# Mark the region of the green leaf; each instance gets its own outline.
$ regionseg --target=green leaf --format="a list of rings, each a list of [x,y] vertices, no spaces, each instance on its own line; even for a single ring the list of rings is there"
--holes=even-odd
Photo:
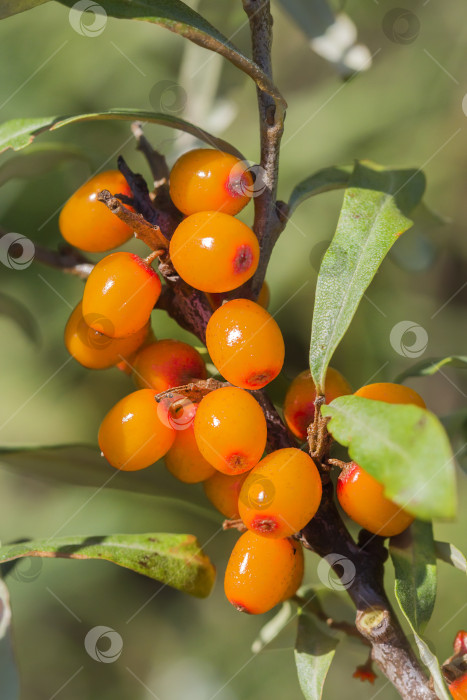
[[[437,573],[435,548],[431,523],[425,523],[416,520],[404,533],[390,540],[390,552],[395,570],[395,594],[402,612],[407,620],[413,632],[422,662],[426,665],[432,675],[438,697],[444,700],[449,700],[449,694],[446,689],[438,661],[421,636],[432,614],[436,597]]]
[[[49,0],[2,0],[0,4],[0,19],[3,19],[15,14],[31,9],[48,1]]]
[[[272,96],[278,106],[285,109],[286,104],[274,84],[258,65],[246,56],[219,31],[200,15],[180,0],[99,0],[99,4],[109,16],[120,19],[134,19],[148,22],[158,25],[192,41],[196,44],[220,54],[238,68],[250,76],[262,90]],[[59,0],[59,3],[71,8],[75,5],[76,0]]]
[[[5,316],[12,320],[25,334],[34,344],[39,344],[41,337],[39,327],[34,316],[25,305],[15,299],[0,291],[0,316]]]
[[[340,639],[324,632],[318,625],[313,618],[305,614],[300,614],[298,624],[298,630],[295,651],[295,659],[300,687],[306,700],[321,700],[323,688],[327,673],[332,661]]]
[[[315,195],[337,189],[341,189],[346,187],[353,170],[353,166],[332,166],[320,170],[305,179],[295,186],[290,197],[289,204],[289,215],[290,217],[297,207],[307,199]]]
[[[445,431],[437,417],[428,411],[412,405],[396,405],[355,396],[341,396],[322,408],[322,414],[331,418],[327,428],[337,441],[347,447],[351,458],[384,486],[386,496],[421,519],[452,518],[456,512],[456,484],[452,451]]]
[[[0,547],[0,564],[22,557],[32,557],[106,560],[197,597],[207,597],[211,591],[215,578],[215,570],[209,559],[202,551],[195,537],[191,535],[148,533],[147,534],[74,537],[69,536]]]
[[[464,554],[454,545],[447,542],[435,541],[435,550],[437,558],[451,565],[466,574],[467,574],[467,560]]]
[[[33,145],[27,154],[15,155],[0,165],[0,186],[13,179],[18,178],[26,179],[36,177],[52,171],[63,163],[72,160],[81,160],[89,164],[92,162],[80,148],[64,143],[52,143],[45,145]]]
[[[198,127],[172,115],[152,112],[145,110],[135,110],[124,108],[116,108],[106,111],[78,115],[64,116],[42,117],[23,119],[16,119],[8,121],[0,125],[0,153],[8,149],[19,150],[31,144],[35,137],[47,131],[53,131],[67,125],[86,121],[119,120],[130,121],[139,120],[145,123],[153,123],[183,131],[190,134],[214,147],[244,159],[238,150],[222,139],[215,137]]]
[[[262,627],[257,637],[251,646],[252,653],[256,654],[260,652],[276,638],[282,631],[296,616],[296,610],[289,601],[285,601],[282,605],[277,614]]]
[[[310,349],[310,364],[311,372],[319,392],[323,393],[326,371],[331,358],[348,327],[366,290],[387,253],[400,234],[409,229],[413,222],[407,216],[420,200],[425,189],[425,178],[419,170],[384,170],[372,164],[357,162],[349,181],[335,235],[322,261],[317,282]]]
[[[0,448],[0,463],[18,474],[42,480],[50,480],[84,487],[101,488],[110,488],[129,491],[160,499],[169,499],[178,503],[204,517],[219,523],[219,516],[208,506],[203,492],[194,485],[183,484],[172,476],[161,463],[137,472],[128,472],[114,469],[101,457],[98,447],[83,445],[56,445],[52,446],[6,447]]]
[[[439,371],[445,366],[452,366],[456,368],[467,369],[467,356],[450,356],[442,358],[430,358],[417,363],[400,374],[398,376],[394,381],[400,383],[409,377],[416,376],[429,376],[433,375]]]
[[[457,462],[463,471],[467,473],[467,409],[465,408],[450,414],[441,417],[441,421],[449,437],[455,453],[455,457]]]
[[[0,577],[0,679],[1,697],[5,700],[16,700],[20,697],[19,677],[15,662],[11,634],[11,611],[9,599],[9,592],[4,582]]]

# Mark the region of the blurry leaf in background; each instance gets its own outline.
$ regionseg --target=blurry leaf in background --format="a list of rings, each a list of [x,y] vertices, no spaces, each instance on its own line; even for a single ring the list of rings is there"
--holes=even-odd
[[[31,9],[48,1],[49,0],[3,0],[0,4],[0,19],[3,19],[15,14]]]
[[[416,376],[430,376],[441,370],[445,366],[451,366],[463,369],[467,369],[467,356],[455,355],[443,358],[432,358],[424,360],[414,365],[398,375],[394,381],[397,383],[401,383],[405,378]]]
[[[209,559],[202,551],[195,537],[191,535],[156,533],[77,537],[63,537],[29,542],[25,544],[7,545],[0,547],[0,564],[21,557],[53,557],[76,559],[99,559],[109,561],[182,591],[198,597],[207,597],[211,591],[215,578],[215,570]]]
[[[421,636],[432,615],[436,598],[437,580],[437,569],[432,524],[415,521],[406,531],[390,540],[390,552],[395,570],[395,594],[401,609],[412,629],[422,662],[426,665],[432,675],[438,697],[444,700],[450,700],[437,659]]]
[[[349,180],[335,234],[321,264],[317,283],[312,327],[310,353],[310,369],[319,393],[324,394],[324,381],[328,365],[336,349],[347,330],[366,290],[391,247],[401,234],[411,227],[412,221],[408,216],[421,199],[425,189],[425,177],[419,170],[388,170],[368,162],[356,162],[354,170]]]
[[[265,624],[261,629],[251,648],[253,654],[259,653],[271,643],[293,619],[297,616],[296,609],[291,603],[290,601],[285,601],[282,605],[276,615]]]
[[[288,216],[290,217],[298,206],[312,196],[336,189],[341,189],[346,187],[353,170],[353,166],[332,166],[318,171],[307,178],[294,187],[289,200],[289,209]]]
[[[11,636],[11,611],[9,597],[9,592],[4,582],[0,577],[0,693],[3,700],[18,700],[20,692],[19,683],[19,678],[13,653],[13,648]]]
[[[372,62],[372,58],[369,50],[365,45],[357,43],[357,30],[355,24],[346,14],[342,13],[335,15],[327,0],[280,0],[280,2],[309,40],[309,45],[313,51],[333,65],[338,73],[345,79],[360,71],[370,69]]]
[[[50,143],[46,145],[33,145],[27,153],[14,156],[4,162],[0,166],[0,186],[11,180],[16,178],[23,179],[34,178],[55,170],[64,162],[76,160],[80,160],[91,166],[90,156],[77,146],[65,143]]]
[[[467,560],[464,554],[454,545],[448,542],[434,541],[435,551],[437,558],[451,565],[466,574],[467,574]]]
[[[456,460],[465,473],[467,470],[467,407],[448,415],[441,417],[441,421],[447,432],[453,446]]]
[[[14,119],[0,125],[0,153],[8,149],[19,150],[31,144],[35,137],[47,131],[52,131],[67,125],[80,122],[108,120],[122,120],[131,121],[138,120],[144,123],[153,123],[181,130],[191,134],[213,147],[235,155],[243,159],[242,155],[231,145],[225,141],[213,136],[202,129],[175,116],[167,114],[159,114],[144,110],[120,109],[116,108],[104,112],[67,116],[40,117],[28,119]]]
[[[379,482],[383,484],[385,496],[418,517],[428,520],[438,517],[451,519],[456,513],[457,494],[453,456],[446,432],[437,417],[428,411],[413,405],[395,405],[351,395],[337,398],[322,408],[322,415],[331,418],[327,428],[337,441],[348,448],[350,457]]]
[[[25,334],[31,341],[37,345],[41,342],[41,338],[39,326],[34,316],[24,304],[5,293],[0,292],[0,316],[5,316],[12,320]]]
[[[325,679],[340,639],[323,631],[310,615],[304,614],[299,614],[298,629],[295,651],[295,659],[300,686],[306,700],[321,700]]]

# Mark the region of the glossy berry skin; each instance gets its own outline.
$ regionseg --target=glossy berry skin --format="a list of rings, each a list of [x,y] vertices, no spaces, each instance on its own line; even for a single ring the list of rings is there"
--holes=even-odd
[[[215,366],[228,382],[242,388],[252,390],[263,388],[278,375],[282,368],[285,350],[282,334],[276,322],[268,312],[256,303],[245,299],[235,299],[224,304],[213,313],[207,325],[206,334],[206,343],[209,354]]]
[[[261,288],[260,292],[256,301],[262,308],[267,309],[270,301],[270,291],[267,282],[264,282]],[[215,310],[220,307],[223,303],[225,298],[225,294],[217,293],[207,293],[208,300],[213,310]]]
[[[87,324],[82,312],[82,303],[80,302],[75,308],[66,324],[64,337],[67,350],[80,364],[89,369],[105,369],[116,365],[132,355],[144,342],[149,330],[149,323],[132,335],[121,339],[110,338],[102,333],[93,329]]]
[[[289,585],[281,601],[285,601],[294,596],[302,584],[304,573],[304,558],[303,547],[299,542],[295,542],[296,546],[294,567]]]
[[[207,461],[218,471],[231,475],[246,472],[256,465],[261,458],[266,447],[267,431],[266,419],[259,404],[253,396],[242,389],[234,387],[222,387],[206,395],[199,404],[194,423],[194,432],[199,449]]]
[[[98,439],[100,448],[108,462],[114,467],[124,471],[134,471],[146,468],[160,459],[168,452],[176,437],[176,432],[160,420],[154,390],[144,389],[132,393],[120,400],[107,414],[102,422],[99,430]]]
[[[198,448],[194,434],[194,428],[193,424],[197,408],[197,404],[192,404],[187,408],[191,416],[191,420],[184,425],[182,429],[176,431],[176,436],[173,444],[165,456],[165,463],[167,468],[171,474],[184,483],[198,483],[204,481],[213,475],[216,471],[203,457]]]
[[[221,211],[226,214],[235,215],[247,204],[252,194],[253,186],[253,179],[251,173],[247,169],[247,165],[234,156],[223,152],[211,149],[195,149],[184,154],[175,162],[170,175],[170,192],[171,198],[176,207],[186,215],[208,210]]]
[[[227,565],[224,582],[224,588],[227,599],[237,610],[251,614],[259,614],[267,612],[284,599],[290,590],[296,569],[295,561],[299,550],[299,544],[291,539],[283,539],[269,540],[250,532],[244,532],[235,545]]]
[[[362,527],[374,534],[384,537],[394,536],[401,533],[413,522],[414,518],[396,504],[384,496],[384,490],[381,484],[358,465],[353,462],[340,473],[337,484],[337,497],[341,506],[348,516]]]
[[[467,673],[451,683],[449,686],[449,690],[454,700],[467,700]]]
[[[309,370],[304,370],[292,382],[286,394],[284,402],[284,418],[289,428],[294,435],[301,440],[307,440],[307,427],[313,422],[315,410],[314,402],[316,398],[315,386]],[[327,405],[337,397],[352,393],[351,387],[343,376],[336,370],[330,367],[327,371],[325,383],[325,401]]]
[[[214,469],[214,474],[205,481],[203,485],[206,496],[216,509],[228,519],[239,518],[238,507],[238,501],[241,488],[247,476],[247,472],[237,475],[227,475]]]
[[[371,399],[394,404],[412,404],[426,409],[426,404],[419,394],[409,387],[394,383],[374,383],[362,387],[355,392],[355,396]]]
[[[295,448],[284,448],[269,454],[250,472],[241,489],[239,500],[239,514],[247,528],[266,538],[281,538],[288,537],[302,529],[314,516],[320,504],[322,493],[322,486],[318,469],[309,455]]]
[[[204,292],[221,293],[235,289],[252,277],[256,270],[259,258],[259,245],[256,235],[248,226],[230,215],[214,211],[203,211],[187,217],[179,225],[172,236],[169,249],[171,260],[180,277],[189,285]]]
[[[133,233],[132,229],[115,215],[102,203],[97,200],[97,194],[103,190],[109,190],[113,195],[122,194],[128,197],[132,197],[132,192],[123,175],[117,169],[98,174],[79,188],[66,203],[61,211],[59,218],[59,228],[64,239],[73,246],[89,252],[104,252],[123,244],[132,237]]]
[[[146,346],[137,353],[133,363],[133,378],[137,386],[141,388],[152,388],[158,393],[165,391],[174,387],[185,385],[194,379],[206,379],[207,375],[204,361],[198,351],[188,344],[177,340],[163,339]]]
[[[134,362],[139,351],[151,344],[155,343],[157,339],[149,323],[149,329],[147,334],[143,342],[137,350],[129,355],[123,360],[115,365],[117,369],[130,376],[132,375]]]
[[[161,282],[155,271],[137,256],[126,252],[117,252],[103,258],[93,269],[86,283],[83,296],[83,313],[91,327],[111,337],[121,338],[134,334],[147,323],[161,290]]]

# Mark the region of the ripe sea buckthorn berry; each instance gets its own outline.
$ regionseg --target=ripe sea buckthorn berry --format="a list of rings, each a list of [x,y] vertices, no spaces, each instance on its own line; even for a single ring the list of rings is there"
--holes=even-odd
[[[239,518],[238,507],[238,501],[241,488],[247,476],[247,472],[236,475],[227,475],[214,469],[215,473],[206,480],[203,485],[205,493],[207,497],[217,510],[227,518]]]
[[[100,448],[108,462],[116,468],[126,471],[134,471],[146,468],[158,460],[166,454],[174,442],[176,434],[174,430],[166,425],[160,418],[154,391],[149,389],[143,389],[132,393],[120,400],[107,414],[103,420],[99,429],[98,440]]]
[[[285,351],[283,337],[278,325],[269,313],[256,303],[246,299],[236,299],[225,303],[213,313],[207,325],[206,334],[206,343],[209,354],[215,366],[227,381],[237,386],[251,390],[263,388],[278,375],[283,365]]]
[[[354,395],[366,398],[394,404],[411,404],[416,405],[422,408],[426,408],[426,404],[419,394],[409,387],[394,383],[374,383],[362,387],[356,391]]]
[[[296,560],[299,550],[299,544],[291,539],[282,539],[268,540],[251,532],[245,532],[238,540],[234,547],[228,562],[225,574],[224,585],[225,594],[230,603],[240,611],[252,614],[259,614],[267,612],[284,599],[290,589],[296,570]]]
[[[75,308],[66,324],[64,337],[67,350],[81,365],[90,369],[104,369],[116,365],[132,355],[144,342],[149,330],[149,322],[135,333],[125,338],[111,338],[92,328],[87,324],[82,312],[82,301]]]
[[[185,385],[193,379],[206,379],[207,375],[204,360],[196,349],[188,344],[177,340],[163,339],[146,346],[137,353],[133,365],[133,378],[137,386],[141,388],[153,388],[158,393],[165,391],[174,387]]]
[[[177,208],[186,215],[209,210],[221,211],[227,214],[235,215],[247,204],[252,194],[253,186],[253,179],[246,164],[233,155],[212,149],[197,149],[188,152],[181,156],[174,165],[170,174],[170,192],[171,198]]]
[[[204,292],[217,293],[227,292],[238,287],[252,277],[256,270],[259,258],[259,245],[256,235],[247,225],[230,215],[214,211],[202,211],[187,217],[179,225],[171,238],[169,250],[172,262],[180,277],[191,286]]]
[[[130,354],[123,360],[115,365],[117,369],[118,369],[129,376],[133,373],[133,365],[137,355],[139,351],[151,344],[157,341],[157,339],[153,331],[148,322],[149,328],[148,332],[143,342],[138,349],[134,352]]]
[[[287,537],[302,529],[314,516],[320,504],[322,493],[322,486],[318,469],[309,455],[295,448],[284,448],[271,453],[261,460],[249,474],[242,487],[239,499],[239,514],[247,528],[264,537],[277,538]]]
[[[413,522],[414,518],[395,503],[384,496],[384,488],[380,483],[358,465],[353,462],[342,470],[337,482],[337,495],[339,503],[348,516],[362,527],[374,534],[384,537],[390,537],[401,533]]]
[[[242,389],[234,387],[224,387],[208,393],[200,402],[194,422],[194,432],[199,449],[207,461],[219,471],[228,474],[239,474],[247,471],[256,465],[261,458],[266,447],[267,425],[262,409],[254,397]]]
[[[296,594],[302,583],[304,574],[304,559],[303,546],[298,542],[294,542],[297,545],[295,553],[295,563],[289,585],[281,601],[286,601]]]
[[[134,334],[147,323],[161,290],[161,282],[155,270],[138,256],[125,252],[117,252],[105,257],[95,265],[86,283],[83,296],[83,314],[91,327],[111,337],[120,338]]]
[[[467,700],[467,674],[464,675],[452,682],[449,686],[449,690],[454,700]]]
[[[314,419],[316,392],[313,380],[309,370],[304,370],[292,382],[286,394],[284,404],[284,417],[287,424],[292,433],[301,440],[307,440],[307,429]],[[325,400],[327,404],[337,397],[352,393],[351,387],[343,376],[336,370],[329,367],[326,374],[325,385]]]
[[[186,425],[180,426],[182,429],[176,431],[176,435],[174,443],[165,456],[165,463],[168,470],[179,480],[186,483],[196,483],[204,481],[215,474],[216,470],[206,460],[199,450],[194,434],[193,424],[197,408],[197,404],[190,404],[187,410],[187,417],[188,415],[192,418]]]
[[[72,245],[86,251],[93,252],[103,252],[119,246],[126,242],[133,234],[132,229],[115,215],[102,203],[97,200],[97,194],[102,190],[107,190],[114,194],[122,194],[128,197],[132,197],[132,192],[123,175],[117,169],[98,174],[79,188],[66,203],[61,211],[59,219],[59,228],[64,239]]]
[[[267,282],[264,282],[261,288],[258,298],[256,302],[265,309],[268,307],[270,299],[270,291]],[[213,310],[215,310],[220,307],[223,303],[225,298],[225,294],[217,293],[206,293],[209,302]]]

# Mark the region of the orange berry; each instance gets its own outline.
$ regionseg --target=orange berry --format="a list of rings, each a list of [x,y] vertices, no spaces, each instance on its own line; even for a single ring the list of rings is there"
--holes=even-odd
[[[467,673],[462,676],[454,681],[449,685],[449,690],[454,700],[467,700]]]
[[[133,234],[132,229],[115,215],[102,203],[97,200],[97,194],[102,190],[107,190],[114,194],[122,194],[128,197],[132,197],[132,192],[123,175],[117,170],[111,170],[99,174],[92,178],[78,189],[66,203],[61,211],[59,218],[59,228],[64,239],[72,245],[89,252],[103,252],[119,246],[126,242]]]
[[[256,465],[261,458],[266,447],[267,425],[262,409],[254,397],[242,389],[234,387],[224,387],[208,393],[201,401],[194,422],[194,432],[199,449],[207,461],[219,471],[228,474],[239,474],[247,471]]]
[[[238,540],[234,547],[228,562],[225,574],[224,585],[225,594],[230,603],[240,611],[252,614],[260,614],[268,611],[283,600],[289,591],[296,569],[295,561],[299,551],[299,544],[291,539],[281,539],[269,540],[250,532],[245,532]]]
[[[314,516],[320,504],[322,493],[322,486],[318,469],[309,455],[295,448],[283,448],[269,454],[250,472],[241,489],[239,500],[239,514],[247,528],[265,537],[278,538],[287,537],[301,530]]]
[[[153,343],[157,340],[152,328],[149,326],[148,332],[143,342],[139,348],[134,352],[130,354],[123,360],[115,365],[117,369],[130,376],[133,371],[133,365],[137,355],[139,351]]]
[[[362,527],[374,534],[384,537],[390,537],[401,533],[413,522],[414,518],[395,503],[384,496],[384,488],[381,484],[353,461],[340,473],[337,484],[337,495],[339,503],[348,516]]]
[[[214,474],[205,481],[203,485],[206,496],[218,511],[226,517],[231,519],[239,517],[238,508],[238,501],[241,488],[247,476],[247,472],[236,475],[227,475],[214,469]]]
[[[299,542],[295,542],[296,546],[294,567],[289,585],[282,599],[282,602],[287,600],[294,596],[302,584],[304,573],[304,558],[303,547]]]
[[[411,404],[416,405],[422,408],[426,408],[426,404],[418,393],[409,387],[394,383],[376,383],[366,385],[357,390],[354,395],[369,399],[376,400],[393,404]]]
[[[257,303],[266,310],[268,306],[270,299],[270,291],[267,282],[264,282],[262,286],[256,303]],[[223,303],[225,298],[225,294],[219,293],[206,293],[209,302],[213,310],[215,310],[220,307]]]
[[[146,346],[137,353],[133,363],[133,378],[137,386],[141,388],[152,388],[158,393],[165,391],[174,387],[185,385],[194,379],[206,379],[207,375],[204,360],[196,349],[188,344],[177,340],[163,339]]]
[[[153,389],[143,389],[132,393],[120,400],[107,414],[103,420],[99,429],[98,440],[100,448],[108,462],[116,468],[126,471],[134,471],[146,468],[157,461],[166,454],[174,442],[176,434],[174,430],[166,425],[161,419]]]
[[[284,402],[284,417],[287,424],[292,433],[301,440],[307,440],[307,428],[313,422],[315,409],[314,402],[316,398],[316,390],[309,370],[304,370],[292,382],[286,394]],[[343,376],[336,370],[329,367],[326,374],[325,385],[325,400],[327,404],[339,396],[352,393],[351,387]]]
[[[209,354],[218,371],[232,384],[250,390],[259,389],[265,386],[279,374],[283,364],[285,351],[283,338],[278,325],[269,313],[256,303],[246,299],[235,299],[224,304],[213,313],[207,325],[206,334],[206,343]]]
[[[169,250],[172,262],[180,277],[191,286],[204,292],[221,293],[235,289],[252,277],[257,268],[259,257],[259,244],[256,235],[247,225],[227,214],[213,211],[202,211],[185,218],[179,225],[171,238]]]
[[[117,252],[103,258],[93,269],[86,283],[83,296],[83,314],[91,327],[111,337],[120,338],[134,334],[147,323],[161,290],[161,282],[156,272],[144,260],[133,254],[125,252]]]
[[[197,404],[190,404],[185,410],[186,415],[191,416],[191,420],[182,426],[179,426],[183,429],[176,430],[176,435],[174,443],[165,456],[165,463],[168,470],[179,480],[186,483],[196,483],[204,481],[213,475],[216,471],[204,458],[198,448],[194,433],[193,424],[197,409]]]
[[[88,325],[82,311],[82,301],[75,308],[66,324],[64,337],[67,350],[81,365],[90,369],[104,369],[115,365],[129,357],[142,345],[148,333],[149,327],[149,322],[135,333],[125,338],[118,339],[109,337],[100,332],[95,330]]]
[[[235,215],[247,204],[252,194],[253,186],[253,179],[247,165],[235,156],[213,149],[195,149],[184,154],[175,162],[170,175],[170,193],[172,200],[178,209],[186,215],[209,210],[221,211],[227,214]]]

